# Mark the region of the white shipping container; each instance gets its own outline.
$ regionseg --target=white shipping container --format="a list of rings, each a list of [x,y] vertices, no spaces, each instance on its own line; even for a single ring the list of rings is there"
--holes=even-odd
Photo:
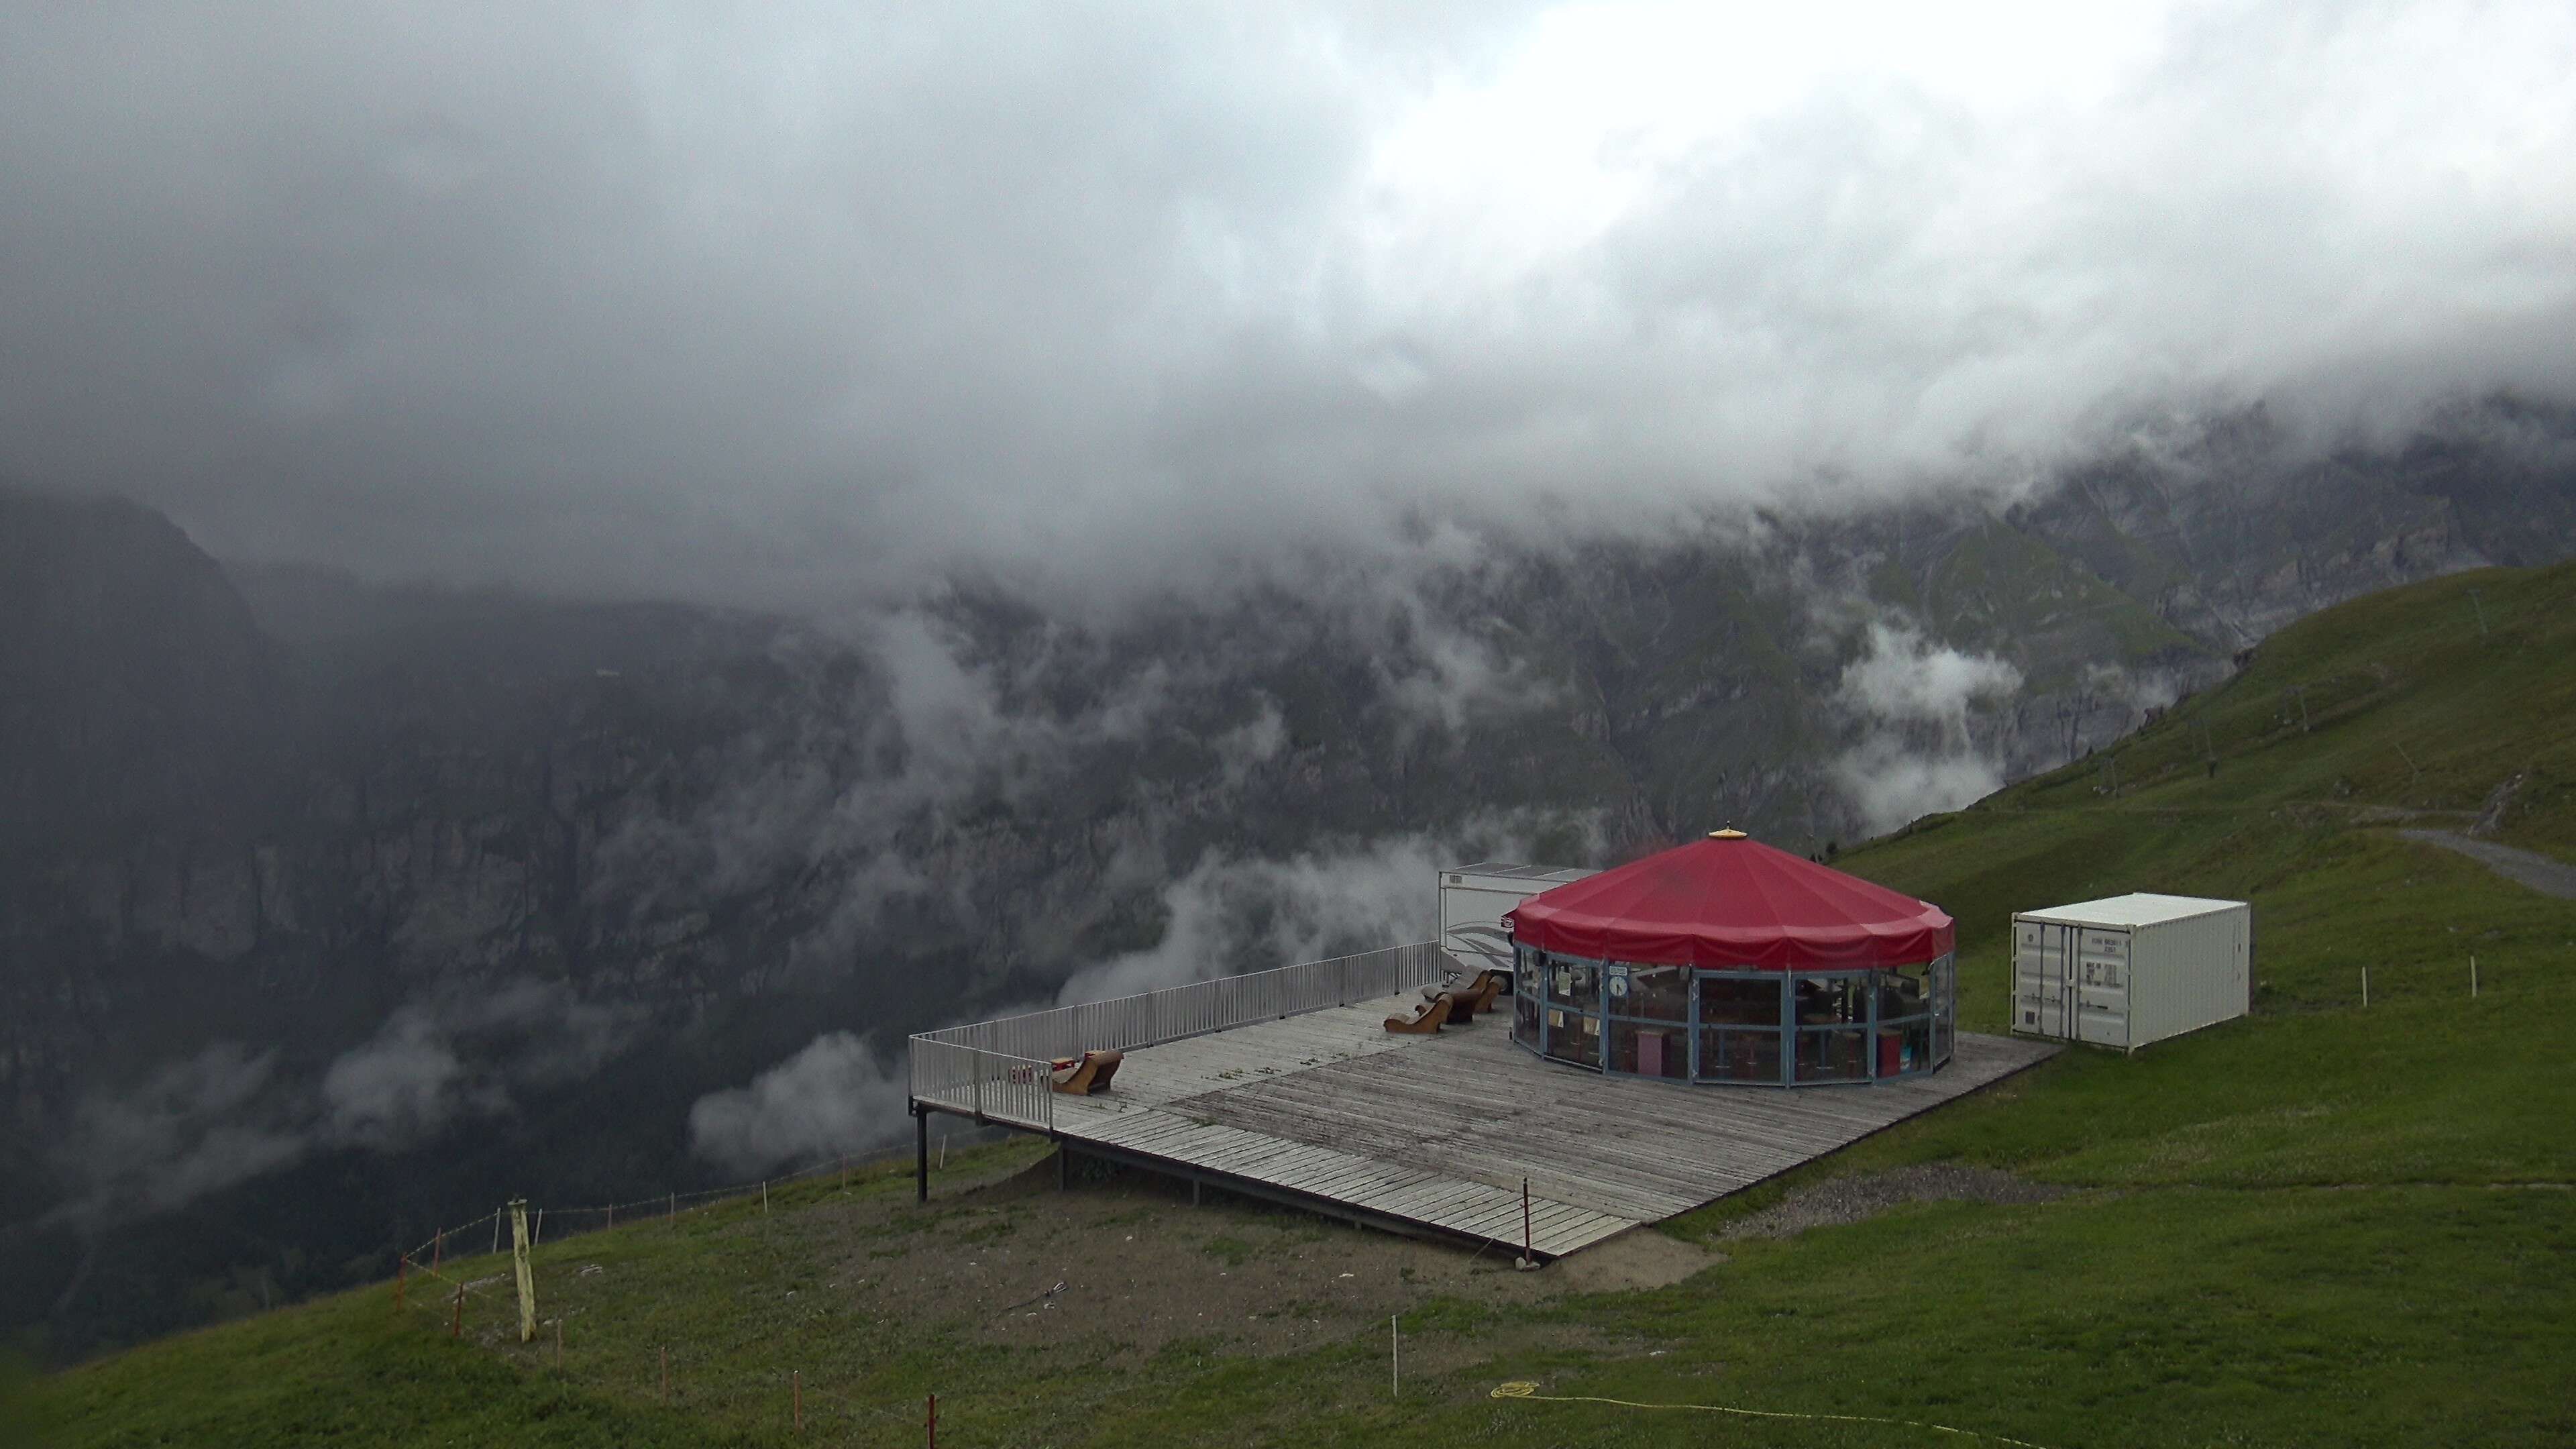
[[[2014,1033],[2133,1049],[2249,1013],[2251,1009],[2253,932],[2250,905],[2242,902],[2141,893],[2016,914],[2013,919]]]
[[[1589,869],[1489,862],[1444,869],[1440,874],[1440,944],[1452,965],[1468,973],[1488,969],[1510,972],[1514,963],[1511,943],[1500,918],[1532,896],[1597,873]]]

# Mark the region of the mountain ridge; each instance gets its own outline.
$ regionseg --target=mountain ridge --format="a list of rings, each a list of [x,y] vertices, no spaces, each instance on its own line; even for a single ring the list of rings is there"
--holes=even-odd
[[[2143,454],[2019,509],[1916,505],[1865,518],[1487,555],[1393,580],[1322,566],[1302,596],[1271,583],[1220,601],[1171,599],[1109,624],[1059,618],[995,585],[963,586],[846,629],[737,610],[370,586],[298,570],[218,565],[140,509],[0,496],[0,544],[52,565],[146,603],[122,675],[169,686],[139,718],[188,769],[113,830],[0,839],[12,1024],[0,1029],[10,1153],[45,1170],[14,1210],[28,1289],[0,1318],[54,1324],[66,1352],[133,1324],[185,1322],[111,1292],[69,1302],[62,1263],[110,1236],[184,1281],[191,1229],[50,1219],[126,1169],[96,1165],[105,1124],[204,1177],[225,1253],[278,1258],[253,1193],[209,1154],[232,1132],[351,1197],[325,1258],[381,1238],[380,1222],[487,1195],[534,1152],[590,1196],[703,1174],[686,1109],[841,1030],[882,1052],[907,1029],[1056,993],[1084,970],[1199,973],[1378,943],[1420,911],[1414,884],[1452,850],[1608,861],[1724,819],[1816,852],[1869,833],[1859,799],[1902,815],[2064,764],[2228,669],[2241,637],[2341,590],[2476,565],[2498,529],[2531,555],[2567,550],[2569,415],[2549,412],[2529,446],[2416,440],[2372,470],[2344,460],[2159,470]],[[113,660],[117,644],[23,613],[0,615],[0,660]],[[19,724],[21,781],[85,779],[74,734]],[[25,521],[67,506],[133,530],[127,554]],[[230,1084],[221,1113],[172,1106],[156,1072]],[[432,1194],[385,1186],[442,1159],[459,1164]],[[183,623],[208,641],[184,650],[149,641]],[[465,1165],[457,1134],[506,1138]],[[289,1291],[330,1281],[311,1261]]]

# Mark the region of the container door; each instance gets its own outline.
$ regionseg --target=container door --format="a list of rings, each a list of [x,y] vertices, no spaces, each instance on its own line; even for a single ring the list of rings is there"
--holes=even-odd
[[[2018,1032],[2073,1039],[2077,1029],[2077,994],[2073,982],[2077,929],[2044,923],[2016,923],[2016,999],[2014,1025]]]
[[[2075,985],[2076,1035],[2078,1040],[2126,1048],[2129,1043],[2129,1003],[2131,941],[2128,932],[2086,928],[2077,932]]]
[[[2035,922],[2015,921],[2014,926],[2014,998],[2013,1031],[2026,1034],[2046,1034],[2049,1028],[2043,1019],[2043,982],[2049,973],[2049,944],[2055,936],[2055,929]]]

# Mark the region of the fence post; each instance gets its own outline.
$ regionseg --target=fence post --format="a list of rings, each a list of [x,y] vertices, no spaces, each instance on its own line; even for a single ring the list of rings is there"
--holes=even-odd
[[[398,1311],[405,1304],[405,1280],[408,1263],[408,1254],[398,1255],[397,1276],[394,1287],[394,1304]]]
[[[441,1266],[443,1255],[443,1229],[437,1229],[434,1235],[433,1248],[433,1262],[430,1269],[434,1272]]]
[[[928,1413],[927,1424],[929,1449],[936,1449],[937,1409],[936,1394],[931,1392],[928,1396]]]
[[[451,1340],[461,1338],[461,1315],[465,1292],[463,1283],[459,1283],[456,1288],[453,1301],[451,1328]]]
[[[520,1343],[525,1344],[533,1341],[536,1330],[535,1303],[529,1251],[530,1245],[525,1201],[515,1198],[508,1206],[511,1220],[513,1261],[520,1312]]]

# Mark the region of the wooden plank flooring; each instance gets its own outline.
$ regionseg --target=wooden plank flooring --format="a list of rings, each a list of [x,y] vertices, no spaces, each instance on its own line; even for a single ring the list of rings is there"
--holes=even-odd
[[[1170,1167],[1518,1248],[1526,1180],[1534,1250],[1551,1258],[1707,1203],[2034,1064],[2060,1049],[2042,1042],[1962,1034],[1952,1063],[1927,1079],[1789,1090],[1689,1085],[1593,1074],[1535,1058],[1510,1043],[1507,1012],[1428,1037],[1387,1034],[1380,1023],[1407,1003],[1396,998],[1267,1022],[1129,1052],[1106,1096],[1054,1099],[1054,1134]]]

